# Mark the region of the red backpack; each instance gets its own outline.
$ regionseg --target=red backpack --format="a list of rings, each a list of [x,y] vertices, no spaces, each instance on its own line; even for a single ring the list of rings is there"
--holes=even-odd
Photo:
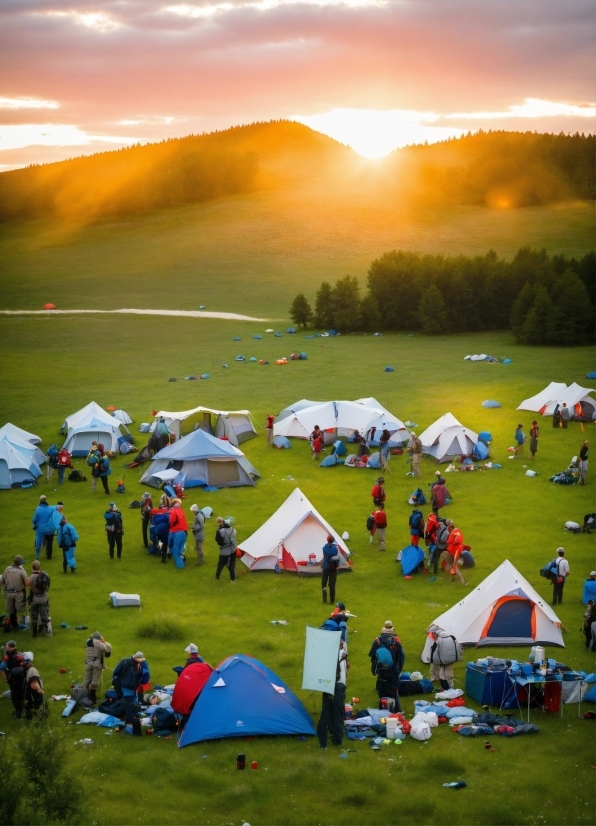
[[[58,465],[66,467],[70,466],[71,455],[68,450],[62,448],[58,453],[57,462],[58,460]]]

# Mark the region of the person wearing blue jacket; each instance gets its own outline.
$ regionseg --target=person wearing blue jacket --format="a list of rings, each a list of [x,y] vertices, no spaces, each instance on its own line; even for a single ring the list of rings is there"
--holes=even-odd
[[[121,660],[114,669],[112,681],[114,688],[121,697],[126,707],[125,718],[125,724],[132,725],[138,693],[143,685],[149,683],[150,678],[149,667],[142,652],[138,651],[132,656]]]
[[[65,575],[69,567],[74,575],[77,566],[75,554],[76,548],[76,543],[79,537],[75,527],[67,522],[66,516],[62,516],[60,524],[58,528],[57,537],[58,546],[62,549],[63,557],[63,571]]]
[[[335,603],[335,592],[337,575],[340,559],[340,551],[332,535],[327,535],[327,543],[323,546],[322,573],[322,599],[325,604],[327,601],[327,584],[329,584],[330,603]]]
[[[90,451],[87,461],[96,460],[92,466],[92,481],[91,490],[96,491],[97,479],[101,479],[105,494],[109,495],[108,477],[111,473],[110,461],[105,453],[103,444],[98,444],[95,450]]]
[[[35,545],[35,551],[36,559],[39,559],[42,546],[46,546],[46,555],[48,559],[52,558],[53,539],[55,532],[55,528],[53,524],[53,515],[56,509],[54,506],[50,506],[45,495],[40,496],[39,504],[34,513],[32,521],[33,530],[36,532]]]
[[[159,508],[152,508],[150,512],[151,516],[151,527],[150,532],[152,537],[153,553],[161,553],[161,561],[165,564],[167,560],[170,522],[168,505],[163,496]]]

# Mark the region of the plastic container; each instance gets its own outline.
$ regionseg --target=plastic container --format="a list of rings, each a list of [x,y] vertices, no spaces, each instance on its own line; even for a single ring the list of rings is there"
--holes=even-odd
[[[345,704],[344,708],[345,718],[347,720],[351,719],[352,713],[353,708],[351,704]]]
[[[537,665],[542,665],[545,660],[545,651],[544,647],[540,646],[533,646],[531,650],[530,656],[530,660],[534,662]]]
[[[252,761],[251,765],[251,769],[253,770],[257,770],[258,768],[258,762],[256,761]]]
[[[396,731],[398,726],[398,722],[397,718],[393,718],[389,717],[386,721],[386,735],[387,739],[395,739]]]

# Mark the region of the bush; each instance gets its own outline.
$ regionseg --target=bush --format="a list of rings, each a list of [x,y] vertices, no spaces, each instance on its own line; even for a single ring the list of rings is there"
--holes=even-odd
[[[155,639],[165,641],[182,640],[190,635],[190,630],[188,624],[174,616],[162,614],[143,620],[136,629],[136,636],[142,639]]]

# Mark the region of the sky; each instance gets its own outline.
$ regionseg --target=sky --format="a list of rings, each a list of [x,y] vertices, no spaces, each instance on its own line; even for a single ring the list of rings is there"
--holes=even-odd
[[[227,128],[234,125],[285,118],[297,120],[353,147],[364,156],[379,157],[403,145],[441,140],[480,128],[593,133],[596,127],[595,53],[596,6],[592,0],[201,0],[77,0],[0,0],[0,171],[33,163],[43,163],[123,146]]]

